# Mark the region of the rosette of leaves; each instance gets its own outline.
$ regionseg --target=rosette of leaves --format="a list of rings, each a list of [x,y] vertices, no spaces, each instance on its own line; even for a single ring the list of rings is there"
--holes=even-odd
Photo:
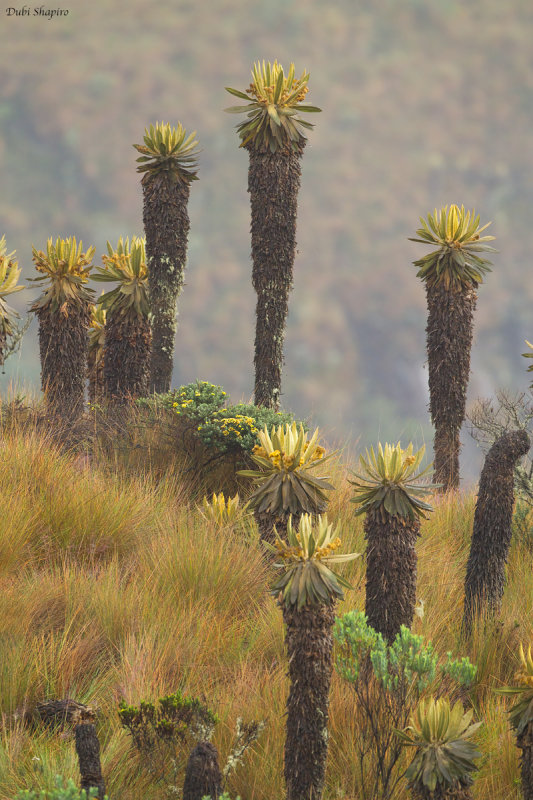
[[[269,593],[277,597],[281,594],[280,600],[287,608],[295,605],[299,612],[305,605],[314,605],[332,600],[343,599],[343,592],[341,587],[352,588],[346,580],[332,570],[329,565],[346,562],[359,557],[359,553],[335,554],[341,543],[333,524],[328,524],[327,515],[319,515],[315,524],[311,515],[303,514],[300,519],[298,531],[293,526],[291,517],[287,525],[287,543],[276,535],[275,546],[265,541],[264,546],[280,559],[282,563],[274,563],[275,567],[284,569],[284,573],[273,585]]]
[[[254,356],[255,373],[254,404],[278,410],[279,406],[284,339],[289,293],[292,287],[296,240],[297,203],[301,172],[300,161],[306,141],[303,131],[314,126],[299,115],[303,112],[315,112],[321,109],[302,103],[308,90],[309,73],[305,72],[296,80],[293,63],[286,76],[282,66],[277,61],[254,64],[251,83],[246,92],[226,87],[228,91],[248,104],[225,109],[231,113],[245,113],[247,118],[236,127],[242,144],[249,154],[248,188],[251,203],[252,281],[257,296]]]
[[[187,255],[189,225],[188,206],[191,182],[197,179],[198,144],[195,132],[188,134],[180,122],[176,128],[169,124],[157,123],[145,130],[144,144],[133,146],[141,154],[137,159],[137,171],[142,174],[143,204],[143,220],[146,238],[146,250],[149,268],[149,284],[152,314],[152,346],[150,387],[153,392],[164,393],[170,390],[177,323],[177,301],[183,287]]]
[[[89,330],[88,361],[89,389],[89,400],[90,404],[94,404],[100,401],[104,396],[104,355],[106,311],[102,306],[97,304],[92,306],[91,313],[91,322]]]
[[[219,494],[213,493],[210,501],[206,495],[202,501],[202,506],[199,510],[203,517],[209,522],[219,527],[236,527],[248,529],[247,523],[251,515],[247,512],[248,507],[248,503],[242,504],[238,493],[231,497],[226,497],[222,491]]]
[[[241,140],[241,148],[251,143],[258,148],[270,149],[272,154],[290,144],[296,151],[299,142],[304,138],[303,129],[312,129],[313,124],[300,118],[301,113],[319,112],[322,110],[315,106],[303,104],[308,88],[309,73],[305,69],[300,78],[296,78],[294,63],[290,64],[289,73],[285,75],[283,67],[275,60],[273,64],[264,61],[253,64],[252,82],[246,92],[227,87],[227,91],[242,100],[247,101],[247,105],[234,106],[224,109],[229,113],[245,113],[248,117],[236,127]]]
[[[94,256],[95,248],[91,247],[84,253],[82,241],[77,242],[75,236],[67,239],[57,238],[55,244],[52,238],[48,239],[46,253],[32,246],[33,260],[40,276],[29,280],[43,285],[44,291],[30,307],[39,319],[39,342],[41,362],[41,385],[49,409],[73,420],[83,412],[85,384],[87,369],[88,330],[90,323],[94,291],[87,286]]]
[[[0,367],[4,364],[6,353],[8,337],[12,336],[16,327],[16,319],[20,318],[19,313],[6,303],[5,298],[10,295],[22,290],[25,287],[18,284],[21,271],[15,258],[15,251],[8,254],[6,251],[6,241],[4,235],[0,240]]]
[[[505,695],[513,696],[516,701],[509,711],[510,723],[517,737],[517,744],[521,751],[521,767],[522,789],[525,800],[531,800],[533,796],[533,659],[530,645],[526,657],[523,647],[520,643],[519,654],[521,669],[515,676],[515,680],[518,686],[504,687],[495,691]]]
[[[318,799],[322,797],[327,749],[327,732],[329,695],[332,667],[332,631],[335,620],[335,602],[343,597],[342,587],[351,588],[349,583],[331,569],[331,565],[345,562],[358,557],[358,553],[336,554],[341,539],[323,514],[314,523],[311,515],[305,514],[300,518],[299,533],[294,529],[290,518],[287,528],[287,543],[277,536],[274,548],[265,543],[268,548],[276,553],[281,562],[274,565],[283,569],[285,573],[271,586],[270,593],[279,597],[286,629],[285,638],[289,667],[290,689],[287,705],[287,713],[284,772],[288,800]]]
[[[427,343],[431,419],[435,427],[435,469],[437,482],[442,483],[445,491],[459,486],[459,471],[460,429],[465,417],[466,394],[470,369],[470,355],[473,332],[473,318],[477,296],[475,291],[490,268],[484,253],[496,251],[486,243],[495,237],[481,235],[490,223],[479,227],[479,217],[473,210],[466,212],[463,206],[451,205],[420,219],[422,227],[416,231],[417,237],[410,240],[435,247],[430,253],[413,263],[418,269],[417,276],[425,282],[428,308]]]
[[[149,292],[144,239],[133,237],[124,241],[120,236],[116,249],[107,241],[108,254],[102,256],[104,267],[97,268],[93,277],[95,281],[119,283],[117,287],[101,295],[97,303],[106,314],[104,354],[104,379],[106,396],[112,403],[122,403],[148,393],[149,365],[151,342]]]
[[[367,541],[366,558],[366,590],[365,611],[370,625],[392,643],[403,624],[409,628],[412,623],[416,601],[417,559],[415,545],[420,532],[420,518],[432,507],[421,499],[436,487],[418,482],[430,471],[431,465],[422,470],[418,469],[425,452],[424,446],[414,453],[412,442],[404,451],[399,442],[395,445],[378,445],[377,454],[371,446],[365,457],[360,456],[359,473],[353,473],[355,480],[349,482],[354,486],[355,496],[351,501],[361,505],[355,515],[366,513],[364,528]]]
[[[317,477],[312,472],[318,465],[322,466],[331,455],[325,457],[325,449],[318,445],[318,427],[309,440],[302,424],[298,429],[294,421],[291,425],[273,426],[269,433],[266,424],[263,430],[258,432],[259,444],[253,448],[251,458],[261,468],[257,470],[241,470],[236,474],[252,478],[256,486],[248,501],[254,513],[259,528],[261,540],[275,542],[274,525],[284,529],[291,514],[297,517],[304,513],[317,515],[324,511],[327,505],[326,491],[334,489],[325,476]]]
[[[442,800],[453,797],[465,800],[472,797],[470,787],[473,781],[471,775],[477,768],[474,761],[482,755],[476,745],[467,740],[473,736],[482,723],[472,723],[473,710],[465,712],[460,700],[451,708],[447,698],[435,699],[431,697],[427,700],[421,700],[410,719],[410,723],[404,731],[395,730],[404,745],[416,748],[415,756],[405,774],[414,798],[418,800]]]

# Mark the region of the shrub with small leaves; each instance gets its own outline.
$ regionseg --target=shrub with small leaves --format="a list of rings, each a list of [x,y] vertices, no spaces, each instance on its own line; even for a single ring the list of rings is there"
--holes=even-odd
[[[215,724],[219,721],[218,717],[196,698],[186,698],[179,691],[160,699],[155,703],[142,701],[139,706],[128,705],[123,700],[119,705],[118,713],[122,725],[130,733],[135,747],[142,756],[144,765],[160,780],[172,778],[174,780],[177,772],[182,768],[182,762],[178,758],[178,751],[192,740],[199,741],[208,741],[213,735]],[[174,774],[169,776],[169,770],[172,765]]]
[[[472,684],[477,670],[467,658],[455,659],[448,653],[443,663],[430,642],[424,643],[423,637],[413,633],[404,625],[392,643],[388,645],[382,635],[369,626],[366,617],[361,611],[352,611],[337,619],[333,633],[338,649],[335,666],[339,674],[353,686],[358,701],[356,711],[360,735],[357,741],[361,757],[373,763],[373,780],[362,781],[362,797],[366,800],[387,800],[392,797],[401,775],[397,765],[401,752],[401,743],[390,736],[391,729],[405,729],[412,710],[423,695],[439,677],[439,693],[450,690],[460,696]]]
[[[87,795],[85,790],[80,790],[71,778],[65,786],[61,776],[56,776],[55,782],[56,784],[55,788],[50,790],[21,790],[13,800],[87,800],[98,797],[98,789],[92,787]],[[108,800],[107,794],[104,800]]]

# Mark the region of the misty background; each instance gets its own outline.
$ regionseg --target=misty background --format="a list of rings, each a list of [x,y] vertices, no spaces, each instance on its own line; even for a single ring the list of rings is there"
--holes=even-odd
[[[240,148],[234,125],[241,119],[222,110],[235,102],[223,87],[247,88],[253,61],[265,59],[310,72],[308,102],[322,108],[303,154],[294,281],[285,340],[282,407],[319,426],[330,444],[346,444],[354,453],[377,440],[432,445],[433,431],[429,420],[425,341],[426,295],[412,262],[429,250],[408,240],[430,210],[452,203],[475,209],[496,239],[493,270],[478,290],[468,405],[500,388],[525,391],[529,384],[524,339],[533,340],[531,268],[533,188],[533,4],[528,0],[401,0],[268,0],[212,0],[208,2],[128,0],[65,0],[66,18],[0,16],[0,236],[5,233],[8,251],[16,250],[26,290],[9,299],[24,316],[39,291],[26,279],[38,276],[31,261],[31,245],[45,250],[47,238],[73,235],[96,248],[96,264],[109,239],[142,234],[142,194],[133,143],[141,143],[145,127],[160,120],[196,131],[201,146],[199,180],[191,185],[189,253],[184,289],[179,301],[173,387],[199,379],[222,385],[234,403],[252,398],[255,297],[251,284],[249,197],[247,191],[248,154]],[[9,359],[0,381],[3,395],[11,382],[39,391],[37,320],[33,321],[19,353]],[[477,481],[482,455],[464,427],[461,475],[468,482]]]

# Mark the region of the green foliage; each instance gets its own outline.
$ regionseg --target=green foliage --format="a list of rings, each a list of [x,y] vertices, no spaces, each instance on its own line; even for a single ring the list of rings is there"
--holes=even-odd
[[[388,691],[393,691],[403,684],[412,686],[419,695],[428,687],[435,678],[438,659],[431,642],[424,644],[423,637],[412,632],[406,626],[402,626],[392,645],[387,645],[381,634],[377,632],[368,624],[365,614],[360,611],[352,611],[336,619],[333,636],[342,649],[337,657],[336,668],[340,675],[352,684],[358,679],[361,666],[369,656],[374,673],[380,684]],[[451,652],[448,652],[446,662],[439,665],[439,671],[442,677],[447,676],[459,686],[466,687],[471,686],[476,674],[476,669],[467,658],[453,659]]]
[[[155,703],[143,701],[137,706],[129,705],[122,701],[119,705],[118,714],[122,725],[131,735],[133,743],[149,770],[160,779],[167,777],[169,769],[172,765],[175,774],[183,764],[177,760],[179,748],[187,743],[192,739],[198,741],[209,740],[213,735],[215,724],[219,721],[218,717],[196,698],[186,698],[179,691],[161,698]]]
[[[83,246],[81,240],[78,245],[75,237],[64,239],[57,237],[55,244],[52,238],[48,238],[46,254],[32,246],[33,258],[37,271],[44,274],[36,278],[28,278],[33,282],[49,282],[41,296],[33,304],[30,310],[35,311],[48,307],[52,313],[65,310],[65,304],[85,302],[92,302],[93,290],[86,286],[91,270],[95,247],[90,247],[84,254],[82,250]]]
[[[329,564],[343,563],[356,558],[361,554],[355,553],[333,555],[342,542],[325,515],[319,515],[315,525],[310,514],[302,514],[299,523],[298,533],[293,527],[291,516],[287,526],[288,545],[277,536],[274,548],[269,542],[263,541],[265,547],[276,554],[282,561],[273,565],[285,569],[283,574],[270,589],[270,594],[276,597],[281,593],[283,602],[287,608],[295,605],[299,611],[305,605],[325,603],[344,598],[342,587],[353,588],[345,579],[329,568]]]
[[[432,696],[427,703],[421,700],[411,717],[409,726],[403,731],[395,731],[403,745],[415,747],[416,753],[405,775],[410,784],[434,792],[438,784],[445,789],[450,789],[471,784],[470,773],[476,770],[475,760],[482,755],[473,743],[466,741],[478,730],[482,723],[471,724],[473,713],[472,709],[465,713],[460,700],[451,709],[449,701],[445,698],[435,700]]]
[[[361,454],[359,464],[359,473],[353,473],[356,481],[348,481],[355,487],[355,497],[350,501],[361,505],[356,512],[356,516],[371,511],[379,511],[384,522],[387,514],[411,520],[417,517],[425,517],[423,512],[433,510],[430,505],[422,501],[419,497],[432,492],[437,486],[433,484],[418,484],[418,480],[430,471],[431,465],[418,472],[418,468],[425,452],[424,445],[414,455],[412,442],[404,451],[398,442],[395,446],[386,443],[384,449],[379,442],[377,455],[372,447],[366,451],[366,460]]]
[[[197,179],[197,167],[198,143],[195,138],[196,132],[191,133],[188,137],[183,126],[179,122],[177,128],[169,126],[171,124],[156,123],[155,129],[151,124],[149,129],[145,129],[144,140],[144,145],[132,145],[141,155],[137,160],[138,166],[137,171],[145,174],[143,180],[145,182],[152,179],[157,175],[164,173],[175,183],[180,181],[187,183]]]
[[[229,93],[248,102],[247,106],[233,106],[224,110],[230,113],[246,113],[247,119],[236,127],[241,140],[241,147],[251,142],[255,148],[269,149],[273,153],[289,145],[296,151],[301,140],[305,139],[301,128],[312,129],[313,125],[298,116],[300,112],[321,112],[318,107],[301,104],[308,91],[309,72],[304,71],[299,79],[295,78],[294,63],[290,65],[289,74],[285,76],[283,68],[276,60],[273,64],[263,61],[262,65],[258,62],[252,68],[252,82],[246,92],[226,87]]]
[[[479,236],[491,223],[479,227],[479,217],[474,210],[465,212],[464,206],[459,207],[453,204],[449,207],[444,205],[438,213],[435,208],[434,215],[428,214],[427,221],[420,217],[422,227],[416,231],[418,237],[409,240],[425,244],[436,244],[439,248],[413,263],[419,268],[417,275],[430,286],[442,285],[448,290],[457,291],[465,287],[482,283],[484,274],[491,271],[488,265],[492,262],[476,254],[486,252],[496,252],[494,248],[488,246],[486,242],[494,240],[493,236]]]
[[[381,634],[368,625],[366,617],[361,611],[351,611],[335,621],[333,636],[339,647],[335,663],[336,670],[355,689],[360,739],[357,744],[360,757],[373,762],[373,783],[368,785],[363,781],[363,799],[391,798],[401,777],[397,765],[402,749],[400,738],[391,737],[391,731],[404,729],[411,713],[423,694],[434,682],[438,673],[441,679],[439,687],[441,691],[451,686],[460,692],[470,686],[476,675],[476,669],[467,658],[455,659],[448,652],[446,661],[441,663],[430,642],[424,643],[423,638],[403,626],[391,646],[387,645]]]
[[[533,659],[530,645],[526,656],[524,652],[523,645],[520,643],[519,654],[522,670],[515,675],[515,680],[519,686],[506,687],[496,690],[498,693],[508,695],[514,696],[516,701],[509,711],[509,717],[511,725],[517,735],[521,735],[525,730],[527,726],[533,723]]]
[[[87,794],[85,790],[80,790],[71,778],[65,786],[61,776],[56,776],[55,782],[56,784],[55,788],[51,790],[23,790],[17,794],[14,800],[85,800],[98,797],[98,789],[93,787]],[[107,800],[107,794],[104,799]]]
[[[11,308],[5,301],[5,297],[21,290],[26,287],[17,284],[21,271],[17,261],[14,257],[16,252],[6,253],[6,246],[5,235],[0,240],[0,332],[7,336],[13,332],[14,319],[20,316],[17,311]]]
[[[108,240],[107,245],[108,255],[103,255],[104,267],[97,268],[93,276],[94,281],[105,282],[118,282],[119,286],[99,297],[98,304],[104,311],[123,314],[132,313],[141,316],[149,316],[150,310],[148,295],[148,272],[146,264],[145,240],[134,236],[131,240],[131,245],[128,237],[124,242],[121,236],[115,250]]]

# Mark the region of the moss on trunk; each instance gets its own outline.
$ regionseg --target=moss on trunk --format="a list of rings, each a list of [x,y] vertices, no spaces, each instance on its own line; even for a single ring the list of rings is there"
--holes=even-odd
[[[327,726],[328,722],[329,696],[332,668],[332,629],[335,619],[335,603],[312,606],[304,606],[299,612],[295,607],[287,608],[283,605],[283,617],[286,628],[285,640],[289,665],[290,690],[287,702],[287,713],[284,772],[288,800],[321,800],[324,785],[328,740]]]
[[[365,611],[369,625],[381,633],[389,644],[393,642],[402,625],[411,628],[416,600],[417,568],[416,541],[420,533],[420,521],[417,517],[411,521],[390,515],[384,511],[384,522],[380,510],[367,512],[364,528],[367,542],[366,557],[366,590]]]
[[[77,419],[83,412],[85,397],[85,385],[87,373],[88,330],[91,320],[90,304],[86,301],[78,304],[64,305],[57,311],[52,313],[49,307],[38,308],[36,312],[39,322],[39,342],[41,366],[41,386],[49,410],[69,420]]]
[[[458,292],[449,291],[442,286],[426,286],[428,320],[426,329],[429,378],[430,412],[435,431],[434,449],[435,453],[435,483],[443,484],[442,491],[457,488],[459,484],[459,466],[460,430],[465,417],[466,395],[470,370],[470,357],[473,333],[473,317],[477,300],[476,285]]]
[[[147,172],[142,181],[144,202],[143,211],[143,220],[146,238],[146,249],[149,279],[150,302],[152,314],[152,348],[150,372],[150,390],[163,393],[170,391],[177,324],[177,301],[183,286],[189,228],[188,203],[191,184],[182,181],[174,182],[165,172],[152,177]]]
[[[257,294],[255,349],[254,361],[255,369],[255,381],[254,400],[255,404],[275,409],[279,407],[283,358],[283,348],[289,293],[292,287],[296,240],[297,200],[301,174],[300,161],[305,144],[303,139],[297,152],[289,145],[275,153],[256,148],[252,143],[247,146],[250,158],[248,179],[251,207],[251,228],[253,268],[252,277],[253,286]]]
[[[497,613],[501,606],[505,582],[505,573],[511,540],[514,497],[514,468],[518,460],[529,451],[530,443],[529,436],[525,430],[504,433],[493,445],[487,454],[481,474],[474,518],[473,533],[466,572],[463,629],[465,633],[469,633],[474,615],[478,613]]]

